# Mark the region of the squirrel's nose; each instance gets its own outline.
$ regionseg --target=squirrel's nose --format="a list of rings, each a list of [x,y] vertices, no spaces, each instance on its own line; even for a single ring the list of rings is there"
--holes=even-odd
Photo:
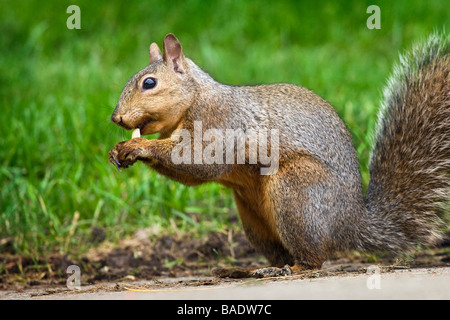
[[[111,117],[111,121],[116,124],[128,130],[132,129],[131,128],[130,126],[126,124],[123,120],[123,116],[115,113],[113,113],[113,115]]]
[[[122,122],[122,117],[119,115],[115,113],[113,113],[111,117],[111,121],[116,124],[120,124],[118,123]]]

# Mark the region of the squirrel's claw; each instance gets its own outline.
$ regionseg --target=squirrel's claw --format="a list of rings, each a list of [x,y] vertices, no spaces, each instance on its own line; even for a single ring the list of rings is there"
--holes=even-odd
[[[118,170],[120,173],[121,171],[121,165],[119,161],[115,159],[111,159],[114,161],[112,161],[115,166]]]
[[[117,143],[113,149],[108,152],[110,156],[109,161],[120,171],[121,168],[127,168],[135,163],[136,161],[145,159],[149,156],[146,148],[149,142],[143,138],[137,137],[130,140],[124,141]]]
[[[119,161],[112,156],[110,156],[109,161],[111,163],[117,168],[120,173],[121,171],[121,165]]]
[[[118,154],[115,148],[111,150],[110,149],[109,154],[110,156],[108,161],[114,165],[118,170],[120,173],[121,171],[122,165],[116,158]]]

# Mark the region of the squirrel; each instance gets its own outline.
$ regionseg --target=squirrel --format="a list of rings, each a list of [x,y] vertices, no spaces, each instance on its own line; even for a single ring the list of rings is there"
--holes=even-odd
[[[220,83],[185,56],[179,40],[171,33],[164,37],[162,54],[156,42],[149,45],[150,64],[132,77],[125,86],[111,118],[112,122],[128,130],[139,128],[143,135],[159,133],[159,138],[150,140],[140,137],[117,143],[109,153],[109,160],[119,168],[126,168],[138,161],[142,161],[160,174],[186,185],[197,185],[209,182],[216,182],[232,189],[234,198],[246,236],[255,249],[267,258],[270,268],[217,269],[216,276],[261,277],[293,274],[307,269],[319,269],[331,253],[352,250],[368,252],[388,252],[399,254],[416,249],[418,245],[431,246],[439,241],[448,220],[450,195],[450,40],[446,34],[434,33],[424,42],[402,56],[387,84],[377,125],[369,164],[370,180],[364,196],[358,159],[349,130],[331,105],[313,92],[300,86],[289,84],[234,86]],[[269,165],[259,160],[251,162],[252,153],[246,148],[241,163],[221,161],[198,162],[194,158],[198,146],[206,148],[214,139],[195,141],[199,122],[201,132],[211,129],[222,130],[237,130],[241,133],[276,130],[278,137],[268,145],[277,156],[277,167],[271,173],[263,174],[261,170]],[[180,132],[190,133],[183,136],[183,159],[192,161],[174,161],[174,148],[180,149]],[[219,153],[217,160],[225,160]],[[234,150],[235,159],[239,154]]]

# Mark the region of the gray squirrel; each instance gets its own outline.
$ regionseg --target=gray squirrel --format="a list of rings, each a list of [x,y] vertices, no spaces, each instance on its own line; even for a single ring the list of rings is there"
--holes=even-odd
[[[268,259],[271,267],[256,269],[217,269],[217,276],[271,276],[291,274],[302,270],[320,268],[330,253],[352,249],[371,252],[386,251],[398,254],[412,250],[419,245],[433,245],[441,238],[442,228],[446,226],[450,196],[450,43],[448,35],[435,33],[402,57],[385,89],[370,161],[370,180],[365,197],[363,193],[358,158],[348,129],[329,103],[309,90],[296,85],[280,84],[249,86],[233,86],[219,83],[184,55],[180,42],[172,33],[164,38],[162,54],[155,42],[150,47],[150,64],[131,78],[125,86],[112,116],[112,121],[128,130],[139,128],[142,134],[159,133],[159,138],[151,140],[139,137],[118,143],[110,152],[110,162],[123,169],[138,161],[143,162],[164,176],[187,185],[216,182],[232,189],[244,230],[251,244]],[[261,174],[261,168],[267,167],[267,163],[250,162],[251,153],[245,149],[245,163],[199,163],[192,160],[174,164],[173,151],[180,143],[174,136],[181,129],[192,134],[184,146],[195,148],[194,131],[196,122],[201,122],[203,132],[208,129],[259,130],[276,129],[278,133],[277,148],[277,171],[273,174]],[[202,141],[204,148],[208,141]]]

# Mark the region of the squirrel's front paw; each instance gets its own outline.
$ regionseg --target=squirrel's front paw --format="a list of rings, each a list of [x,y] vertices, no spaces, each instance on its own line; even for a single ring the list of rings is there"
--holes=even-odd
[[[115,147],[109,153],[110,157],[109,162],[113,163],[118,169],[123,168],[127,168],[132,165],[138,160],[144,160],[150,156],[150,140],[143,138],[135,138],[117,143]]]

